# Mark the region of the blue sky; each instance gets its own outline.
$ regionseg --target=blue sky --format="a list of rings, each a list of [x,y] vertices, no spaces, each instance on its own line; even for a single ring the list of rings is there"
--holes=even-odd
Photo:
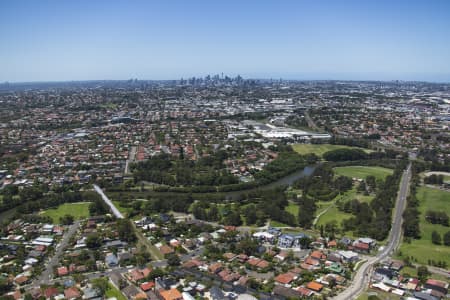
[[[45,81],[136,78],[143,79],[174,79],[220,73],[256,78],[325,79],[353,79],[450,81],[450,0],[401,1],[302,1],[277,1],[251,0],[203,1],[199,0],[123,1],[65,0],[44,1],[1,0],[0,5],[0,81]]]

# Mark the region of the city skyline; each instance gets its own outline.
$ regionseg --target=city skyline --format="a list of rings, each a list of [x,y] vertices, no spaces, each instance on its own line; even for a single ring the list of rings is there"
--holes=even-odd
[[[272,1],[212,3],[201,1],[190,3],[175,1],[170,3],[152,2],[99,1],[92,3],[85,1],[70,2],[48,1],[38,2],[11,1],[0,4],[0,35],[2,42],[0,49],[0,81],[17,82],[43,81],[114,80],[133,78],[148,80],[176,79],[224,72],[232,76],[239,75],[248,78],[275,78],[309,80],[401,80],[450,82],[450,3],[443,1],[409,1],[362,3],[355,1],[310,3],[303,1],[288,1],[281,4]]]

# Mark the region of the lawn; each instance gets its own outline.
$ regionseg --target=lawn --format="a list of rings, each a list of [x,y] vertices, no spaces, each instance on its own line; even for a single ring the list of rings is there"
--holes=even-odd
[[[445,261],[450,267],[450,247],[442,245],[434,245],[431,241],[431,235],[433,230],[435,230],[442,236],[448,231],[450,231],[450,227],[446,227],[438,224],[431,224],[425,220],[425,214],[427,210],[443,211],[448,212],[450,211],[450,193],[436,189],[425,187],[419,187],[417,191],[417,197],[420,202],[419,210],[420,212],[420,222],[421,238],[418,240],[413,240],[410,244],[406,243],[402,244],[401,248],[402,257],[409,256],[414,257],[414,262],[422,264],[428,264],[428,260]]]
[[[390,293],[375,289],[369,289],[360,295],[357,299],[358,300],[367,300],[369,296],[369,294],[372,295],[372,294],[376,295],[379,299],[393,300],[397,300],[401,299],[401,297],[392,293]]]
[[[270,227],[290,227],[289,225],[276,221],[272,220],[270,222]]]
[[[299,205],[292,202],[289,202],[288,206],[286,207],[285,208],[286,211],[290,213],[296,217],[297,217],[299,208]]]
[[[121,206],[121,201],[114,200],[112,201],[113,203],[120,212],[125,215],[129,215],[127,214],[133,210],[133,208],[131,207],[125,207]]]
[[[320,216],[316,224],[316,226],[324,225],[332,221],[336,221],[339,228],[342,221],[342,220],[351,218],[353,214],[343,212],[339,210],[336,206],[331,206],[327,211],[327,212]],[[320,210],[316,212],[320,213]]]
[[[315,204],[317,205],[316,216],[322,212],[328,207],[333,205],[338,200],[345,202],[355,199],[359,200],[361,202],[365,202],[369,203],[373,199],[373,195],[366,195],[357,192],[356,187],[355,187],[341,195],[336,196],[336,198],[332,201],[319,201]],[[324,214],[320,216],[318,220],[317,225],[324,225],[328,222],[333,221],[331,220],[336,220],[339,226],[340,226],[342,220],[347,219],[352,216],[350,213],[346,213],[338,210],[339,209],[335,206],[327,210]]]
[[[408,275],[411,277],[417,277],[417,269],[414,267],[413,267],[406,266],[402,268],[400,272],[401,275]],[[444,276],[439,274],[431,273],[429,277],[429,278],[446,281],[448,280],[447,277]]]
[[[393,170],[386,168],[374,166],[347,166],[345,167],[337,167],[333,169],[336,175],[340,175],[347,176],[353,178],[365,179],[367,176],[371,175],[378,179],[384,180],[387,176],[393,174]]]
[[[66,203],[61,205],[56,208],[51,208],[43,211],[41,215],[51,217],[54,223],[56,224],[60,222],[60,217],[66,215],[72,215],[76,219],[80,219],[85,218],[89,216],[89,208],[90,202],[80,202],[78,203]]]
[[[127,300],[127,298],[116,288],[110,283],[108,283],[108,288],[105,293],[105,297],[106,299],[115,297],[118,300]]]
[[[344,145],[322,144],[294,144],[293,146],[292,144],[293,150],[302,155],[313,153],[320,157],[326,152],[333,150],[340,149],[345,149],[358,148]],[[368,149],[359,148],[361,149],[368,153],[372,151]]]

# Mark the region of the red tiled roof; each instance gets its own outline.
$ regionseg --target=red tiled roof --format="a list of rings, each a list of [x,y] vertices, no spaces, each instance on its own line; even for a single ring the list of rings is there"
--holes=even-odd
[[[165,290],[159,291],[159,293],[164,300],[175,300],[182,299],[182,296],[180,292],[176,289],[172,289],[168,290]]]
[[[222,267],[222,264],[220,263],[215,263],[209,266],[209,270],[213,273],[215,273],[219,271]]]
[[[328,242],[328,247],[336,247],[337,246],[337,242],[334,240]]]
[[[152,280],[151,282],[146,282],[141,284],[140,287],[143,291],[147,291],[151,289],[155,286],[155,284]]]
[[[80,293],[78,289],[76,287],[72,287],[70,288],[66,288],[68,289],[64,290],[64,294],[66,299],[74,299],[80,297]]]
[[[320,264],[320,262],[318,260],[311,257],[307,257],[305,260],[305,263],[311,265],[316,266]]]
[[[58,277],[59,276],[64,276],[68,274],[69,273],[67,267],[63,266],[64,267],[59,267],[57,270]]]
[[[51,287],[47,288],[44,292],[44,294],[46,298],[50,298],[59,294],[59,292],[57,288],[53,287]]]
[[[318,292],[319,291],[323,288],[323,285],[319,283],[312,281],[308,283],[306,287],[311,290]]]
[[[16,278],[15,279],[14,281],[18,284],[20,285],[28,281],[29,278],[26,276],[20,276]]]
[[[269,266],[269,262],[268,262],[265,260],[261,260],[257,265],[258,268],[265,268]]]
[[[320,251],[316,250],[312,252],[310,256],[313,258],[317,259],[321,260],[319,259],[324,259],[326,256]]]
[[[175,252],[174,251],[172,248],[166,245],[162,245],[159,250],[160,250],[160,251],[163,255],[171,253]]]
[[[369,250],[370,246],[369,248],[369,244],[363,243],[356,243],[355,242],[354,247],[358,249]]]
[[[305,296],[307,297],[312,295],[313,293],[312,291],[304,287],[301,286],[295,289],[303,295],[301,296]]]
[[[279,274],[279,275],[275,277],[275,281],[280,283],[283,284],[288,284],[293,281],[293,280],[295,276],[294,274],[287,272],[289,273]]]

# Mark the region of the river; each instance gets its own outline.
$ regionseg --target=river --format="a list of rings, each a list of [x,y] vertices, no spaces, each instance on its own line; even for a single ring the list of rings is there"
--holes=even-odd
[[[239,198],[249,192],[257,190],[262,190],[269,189],[280,186],[287,186],[291,185],[296,181],[301,178],[309,176],[313,173],[317,166],[317,165],[311,165],[299,170],[284,177],[276,181],[269,184],[251,189],[235,191],[227,192],[225,193],[226,199],[231,200],[239,200]]]

